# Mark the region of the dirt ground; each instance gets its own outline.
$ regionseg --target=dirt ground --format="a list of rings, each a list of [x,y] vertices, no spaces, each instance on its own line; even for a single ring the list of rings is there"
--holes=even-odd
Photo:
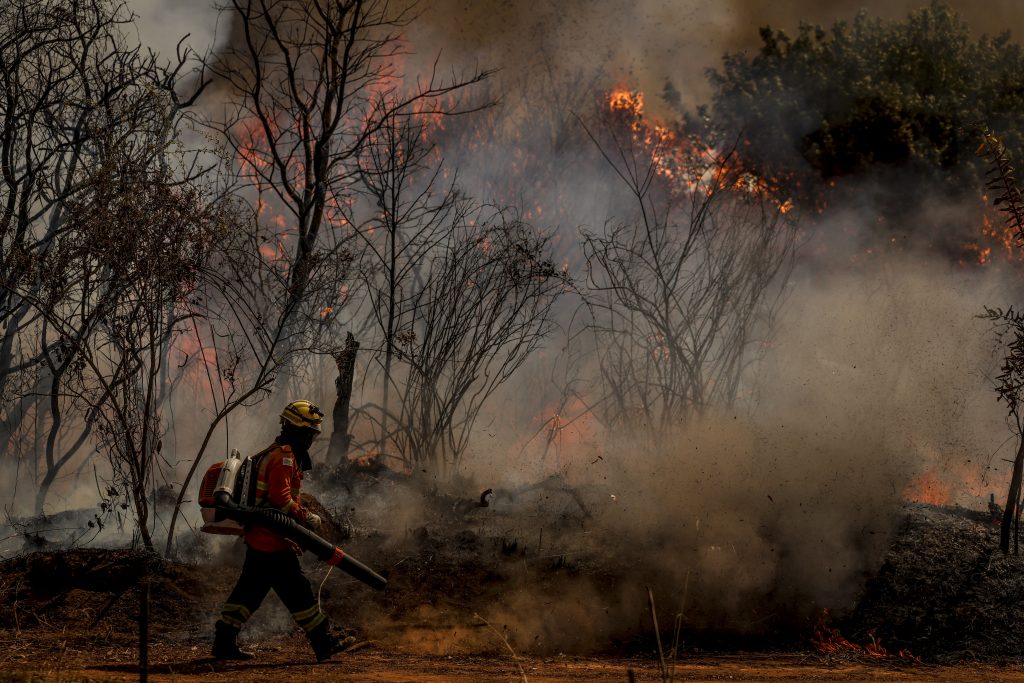
[[[315,665],[306,646],[299,637],[281,637],[254,648],[257,658],[250,662],[219,663],[206,656],[206,646],[153,648],[149,681],[186,683],[195,681],[256,683],[286,681],[302,682],[472,683],[492,681],[527,681],[531,683],[558,683],[574,681],[617,682],[638,681],[661,681],[656,661],[601,658],[551,657],[473,656],[424,656],[371,648],[337,657],[329,663]],[[741,653],[687,658],[676,665],[674,681],[1024,681],[1024,667],[963,664],[948,666],[908,665],[892,662],[828,661],[815,654],[767,654]],[[2,632],[0,683],[138,681],[137,653],[130,649],[51,647],[21,641],[14,632]]]

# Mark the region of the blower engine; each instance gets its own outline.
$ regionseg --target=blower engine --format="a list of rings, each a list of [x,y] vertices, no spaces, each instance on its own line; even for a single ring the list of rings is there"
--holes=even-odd
[[[302,549],[310,552],[329,565],[336,566],[375,589],[383,591],[388,581],[368,567],[279,510],[255,506],[256,479],[260,461],[270,450],[243,459],[237,450],[232,450],[228,460],[211,465],[202,479],[199,500],[204,522],[202,531],[214,534],[243,535],[245,524],[257,524],[267,528],[294,542]]]

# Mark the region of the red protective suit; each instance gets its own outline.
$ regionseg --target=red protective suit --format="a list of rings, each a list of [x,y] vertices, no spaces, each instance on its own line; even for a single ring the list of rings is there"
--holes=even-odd
[[[308,512],[301,504],[299,496],[303,475],[290,446],[275,443],[260,460],[256,485],[256,505],[282,510],[301,523],[306,523]],[[264,527],[255,525],[247,528],[245,535],[245,544],[254,549],[266,552],[295,551],[297,554],[301,552],[295,543]]]

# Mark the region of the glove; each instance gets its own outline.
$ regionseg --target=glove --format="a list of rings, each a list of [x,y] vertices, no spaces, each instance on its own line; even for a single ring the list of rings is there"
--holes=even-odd
[[[321,518],[317,514],[313,513],[309,513],[306,518],[306,525],[311,529],[315,530],[319,529],[322,523]]]

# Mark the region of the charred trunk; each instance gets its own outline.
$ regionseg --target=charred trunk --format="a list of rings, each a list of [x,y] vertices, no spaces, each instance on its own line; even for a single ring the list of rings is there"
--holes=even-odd
[[[1020,504],[1020,499],[1022,476],[1024,472],[1024,436],[1019,441],[1018,450],[1014,462],[1013,470],[1001,527],[1001,541],[1000,546],[1003,553],[1008,554],[1010,550],[1010,540],[1014,521],[1017,516],[1017,511]]]
[[[356,355],[359,345],[351,333],[347,333],[345,348],[335,356],[338,369],[338,376],[336,380],[336,399],[332,414],[333,428],[327,452],[327,464],[333,468],[344,464],[352,436],[348,433],[349,421],[349,414]]]

